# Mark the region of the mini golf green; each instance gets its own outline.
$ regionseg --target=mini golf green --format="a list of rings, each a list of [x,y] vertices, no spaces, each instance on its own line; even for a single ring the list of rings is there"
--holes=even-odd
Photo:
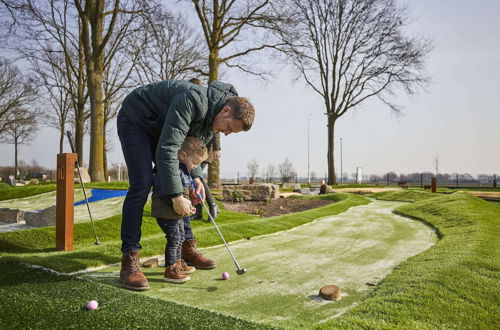
[[[52,206],[56,204],[56,191],[50,192],[23,198],[0,201],[0,208],[20,209],[24,211],[34,211],[44,209]],[[121,213],[124,197],[116,197],[94,202],[89,204],[92,216],[94,220],[107,218]],[[90,221],[86,204],[75,206],[74,215],[75,222],[86,221]],[[84,200],[84,195],[82,189],[75,189],[74,198],[75,202],[78,201]],[[87,188],[87,196],[89,199],[92,195],[92,190]]]
[[[274,234],[230,243],[232,250],[242,267],[247,268],[248,272],[240,276],[235,274],[235,267],[223,245],[201,250],[205,255],[216,260],[219,265],[215,270],[206,271],[198,270],[191,275],[192,280],[181,285],[163,282],[163,268],[144,269],[152,286],[151,290],[140,294],[201,308],[248,320],[287,328],[306,326],[340,316],[351,308],[356,306],[396,265],[432,246],[438,240],[435,234],[427,225],[393,214],[392,210],[403,203],[382,201],[375,201],[370,204],[356,207],[336,216],[326,217],[296,228]],[[118,275],[119,267],[113,266],[100,271],[80,276],[119,287]],[[324,301],[318,297],[319,288],[330,283],[340,286],[343,298],[339,302]],[[224,271],[231,273],[228,281],[220,280],[220,274]]]

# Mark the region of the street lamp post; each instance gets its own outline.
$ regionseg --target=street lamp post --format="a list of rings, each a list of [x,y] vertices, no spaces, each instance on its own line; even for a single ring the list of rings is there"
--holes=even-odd
[[[308,183],[310,186],[310,177],[309,173],[310,169],[310,114],[308,114],[307,121],[307,169]]]
[[[340,171],[341,181],[341,185],[343,185],[343,167],[342,169],[343,165],[342,152],[342,143],[343,139],[341,137],[340,140],[340,159],[341,157],[340,164]]]

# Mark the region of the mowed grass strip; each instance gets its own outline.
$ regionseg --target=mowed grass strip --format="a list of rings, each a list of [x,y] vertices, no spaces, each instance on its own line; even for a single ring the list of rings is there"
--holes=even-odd
[[[0,248],[2,259],[19,261],[31,264],[41,265],[62,272],[72,272],[85,269],[119,262],[121,257],[120,246],[120,229],[121,215],[95,222],[97,232],[101,245],[95,247],[92,228],[90,223],[75,224],[75,249],[71,252],[58,252],[54,251],[55,241],[55,227],[50,227],[6,233],[0,233]],[[338,202],[323,207],[302,212],[270,218],[259,218],[245,214],[223,210],[216,220],[227,242],[276,232],[296,227],[321,217],[341,213],[353,206],[362,205],[369,203],[367,199],[359,196],[344,194],[331,194],[312,198],[319,198],[333,200]],[[158,228],[155,220],[148,215],[150,211],[146,210],[143,220],[141,246],[142,244],[141,256],[145,257],[163,254],[165,245],[164,233]],[[222,243],[211,223],[203,221],[192,221],[192,227],[198,242],[198,247],[205,247],[217,245]]]
[[[32,196],[48,192],[56,191],[56,184],[31,185],[16,187],[12,187],[5,184],[0,185],[0,201],[12,199],[15,199]]]
[[[427,199],[397,208],[396,213],[429,223],[440,231],[441,239],[435,246],[397,266],[391,274],[386,277],[369,298],[340,318],[330,320],[318,326],[320,328],[356,329],[361,328],[380,329],[395,328],[420,328],[424,329],[441,328],[494,329],[500,327],[500,241],[500,209],[497,205],[466,194],[453,194]]]
[[[38,269],[34,269],[17,263],[0,261],[1,272],[0,273],[0,295],[4,298],[0,299],[0,324],[6,329],[67,329],[71,328],[86,329],[265,329],[269,327],[216,313],[149,297],[126,290],[79,279],[73,276],[58,275]],[[89,300],[97,300],[100,305],[98,309],[93,311],[86,310],[86,305]]]
[[[410,202],[415,202],[429,199],[439,197],[440,195],[426,191],[414,189],[407,189],[405,190],[399,190],[389,191],[374,193],[367,195],[369,197],[381,200],[393,201]]]

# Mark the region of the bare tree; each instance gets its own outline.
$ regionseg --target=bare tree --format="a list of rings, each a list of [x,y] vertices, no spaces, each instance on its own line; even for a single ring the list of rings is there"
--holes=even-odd
[[[207,63],[203,55],[207,53],[205,49],[204,44],[199,42],[200,36],[187,25],[186,18],[180,15],[175,16],[159,5],[146,12],[141,15],[142,21],[141,29],[129,38],[127,43],[130,50],[130,56],[138,56],[137,64],[135,67],[136,78],[141,85],[169,79],[187,79],[191,78],[196,74],[207,71]]]
[[[36,95],[36,90],[32,81],[25,78],[21,73],[18,68],[5,59],[0,57],[0,137],[7,133],[10,128],[18,119],[16,114],[20,109],[28,107],[35,99]]]
[[[117,21],[119,15],[128,15],[130,20],[134,20],[139,12],[133,4],[128,3],[120,4],[120,0],[115,0],[111,5],[104,0],[75,0],[75,3],[80,21],[81,33],[81,40],[85,61],[85,65],[87,77],[87,87],[89,91],[89,95],[91,118],[89,173],[93,181],[100,182],[105,181],[104,160],[104,104],[103,81],[103,73],[105,69],[105,60],[106,48],[115,30]]]
[[[271,0],[240,1],[236,0],[191,0],[201,25],[208,51],[208,71],[198,70],[201,75],[208,76],[208,83],[219,79],[219,69],[222,64],[228,68],[236,68],[250,74],[265,78],[265,72],[248,63],[249,56],[264,50],[277,49],[281,43],[273,39],[270,31],[286,20],[283,14],[275,10]],[[209,165],[208,180],[210,187],[217,189],[220,185],[220,160],[215,160]],[[220,136],[216,133],[216,140],[220,142]]]
[[[436,175],[436,179],[437,177],[439,172],[439,168],[440,162],[439,155],[435,155],[434,159],[433,160],[433,166],[435,170]]]
[[[268,178],[269,176],[269,180],[272,184],[274,177],[275,173],[275,169],[274,165],[270,164],[269,164],[267,168]]]
[[[254,159],[252,159],[248,162],[247,167],[248,171],[248,175],[251,180],[254,180],[258,172],[259,166],[256,160]]]
[[[293,179],[295,174],[295,170],[293,164],[286,158],[283,163],[279,164],[279,170],[282,182],[289,182]]]
[[[367,100],[376,97],[396,114],[400,114],[401,108],[390,99],[399,88],[410,95],[427,85],[428,79],[423,73],[425,58],[431,47],[429,41],[405,35],[405,29],[409,21],[406,7],[398,4],[396,0],[290,0],[290,6],[293,10],[293,24],[289,25],[289,29],[281,34],[283,40],[286,44],[287,59],[297,70],[298,78],[302,78],[309,86],[323,98],[327,118],[328,140],[328,184],[336,184],[334,164],[334,130],[336,121],[347,112],[360,106]]]
[[[9,144],[13,144],[14,146],[15,174],[17,180],[18,178],[18,162],[19,146],[23,144],[31,141],[37,131],[36,128],[36,112],[26,110],[17,108],[14,114],[14,119],[8,127],[4,135],[0,140],[2,142]]]
[[[17,42],[14,48],[21,54],[23,58],[30,62],[35,73],[51,87],[60,90],[56,93],[64,93],[64,99],[60,99],[52,109],[53,113],[49,116],[62,119],[60,111],[64,109],[60,107],[67,97],[70,102],[73,113],[71,117],[74,126],[75,146],[80,165],[84,163],[83,142],[85,131],[85,124],[91,114],[85,106],[88,96],[86,88],[86,76],[84,64],[84,56],[80,38],[81,31],[73,1],[67,0],[12,0],[18,4],[15,14],[18,19],[18,23],[21,28],[16,31]],[[64,129],[59,122],[56,126],[60,131],[60,135],[64,135]]]

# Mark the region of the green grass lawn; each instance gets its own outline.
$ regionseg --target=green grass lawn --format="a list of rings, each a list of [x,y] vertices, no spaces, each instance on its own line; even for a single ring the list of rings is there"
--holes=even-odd
[[[380,329],[420,328],[424,329],[449,328],[484,329],[498,329],[500,322],[500,242],[500,206],[465,194],[453,194],[424,199],[398,208],[396,213],[426,222],[436,228],[442,238],[435,246],[397,266],[394,270],[363,303],[340,318],[328,321],[317,327],[324,328],[357,329],[361,328]]]
[[[438,232],[441,238],[436,245],[398,265],[363,302],[339,318],[334,318],[317,325],[321,328],[352,329],[453,328],[498,329],[500,322],[500,239],[500,204],[481,200],[466,194],[420,194],[410,190],[402,190],[391,196],[377,196],[384,199],[413,202],[398,208],[397,213],[428,224]],[[93,327],[116,328],[252,328],[258,325],[204,310],[183,306],[93,282],[80,280],[73,276],[62,276],[23,266],[18,262],[24,262],[41,265],[67,272],[98,265],[117,262],[119,258],[119,216],[95,222],[103,244],[94,247],[90,223],[82,223],[78,229],[75,252],[53,252],[54,232],[47,228],[27,230],[22,234],[0,233],[0,266],[1,296],[9,298],[0,300],[0,324],[5,324],[12,328],[88,328]],[[249,218],[232,221],[222,217],[218,222],[228,241],[275,232],[298,226],[326,214],[337,214],[353,206],[367,203],[363,197],[334,193],[326,198],[342,198],[338,203],[317,209],[281,217],[275,221],[269,219]],[[143,255],[157,255],[163,252],[164,238],[147,212],[142,229],[145,236]],[[194,221],[193,226],[201,247],[220,244],[220,240],[209,223]],[[94,312],[83,311],[86,301],[96,297],[103,301],[102,308]]]
[[[0,188],[0,201],[20,198],[37,195],[42,193],[51,192],[56,190],[56,184],[35,185],[31,185],[16,187],[14,187],[4,184]]]
[[[68,252],[61,252],[55,251],[55,227],[46,227],[12,232],[0,233],[0,256],[5,260],[15,260],[40,265],[63,272],[71,272],[93,267],[119,262],[120,258],[120,234],[121,214],[103,220],[95,221],[96,231],[102,245],[96,246],[92,244],[95,240],[90,222],[76,223],[74,228],[74,251]],[[355,205],[360,205],[369,202],[362,197],[344,194],[333,194],[315,198],[333,199],[339,202],[320,208],[273,218],[260,218],[250,215],[223,210],[217,220],[218,224],[224,232],[225,240],[230,241],[271,233],[292,228],[311,221],[322,216],[340,213]],[[155,220],[149,214],[149,204],[145,210],[143,221],[141,244],[143,248],[141,252],[142,256],[150,256],[162,254],[164,250],[164,234],[158,227]],[[198,246],[203,247],[216,245],[221,243],[210,221],[192,221],[192,227],[198,241]]]

